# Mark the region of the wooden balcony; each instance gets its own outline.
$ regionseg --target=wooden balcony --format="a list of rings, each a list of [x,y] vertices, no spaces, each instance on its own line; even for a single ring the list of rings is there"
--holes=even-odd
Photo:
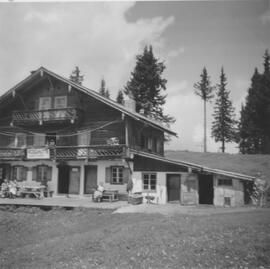
[[[44,124],[59,123],[72,123],[72,124],[79,120],[81,113],[80,109],[70,107],[69,108],[53,109],[46,110],[30,111],[14,111],[12,115],[12,123],[15,125],[34,125],[38,124],[40,125]]]
[[[25,149],[17,148],[0,148],[0,160],[19,160],[24,158],[25,156]]]
[[[99,145],[95,146],[77,146],[49,147],[49,154],[46,156],[43,151],[47,147],[39,148],[28,148],[31,149],[31,158],[27,148],[26,149],[18,148],[0,148],[0,160],[37,160],[41,159],[60,160],[78,160],[82,159],[89,160],[121,158],[126,156],[126,145]]]
[[[68,160],[77,159],[103,159],[118,158],[125,157],[126,153],[126,147],[123,145],[97,145],[93,146],[80,146],[72,147],[68,146],[62,147],[57,147],[51,148],[51,158],[53,158],[57,160],[65,160],[70,159]]]

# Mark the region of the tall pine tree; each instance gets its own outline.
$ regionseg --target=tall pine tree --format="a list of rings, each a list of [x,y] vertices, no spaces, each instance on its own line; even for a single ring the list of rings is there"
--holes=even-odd
[[[102,78],[100,84],[99,94],[103,96],[105,96],[106,92],[106,84],[104,78]]]
[[[82,85],[83,79],[84,81],[84,77],[85,76],[81,75],[81,72],[78,66],[76,66],[73,70],[70,76],[70,80],[80,85]]]
[[[119,90],[116,98],[116,102],[120,104],[124,105],[124,96],[122,90]]]
[[[207,152],[207,133],[206,135],[207,129],[207,122],[206,107],[206,103],[210,101],[214,96],[212,92],[213,92],[213,88],[211,85],[210,78],[208,75],[206,68],[204,67],[202,72],[200,76],[201,78],[202,79],[198,82],[194,84],[195,94],[199,96],[200,96],[204,103],[204,152]]]
[[[143,53],[136,56],[136,65],[133,72],[131,73],[131,77],[126,86],[124,91],[126,95],[132,94],[136,103],[136,112],[140,112],[146,116],[151,117],[157,120],[164,122],[168,124],[175,121],[173,117],[164,114],[163,109],[166,99],[166,95],[162,92],[166,90],[166,86],[167,80],[161,77],[166,66],[161,62],[154,56],[152,46],[146,47],[144,49]]]
[[[217,97],[215,102],[214,111],[214,115],[213,113],[214,120],[212,124],[212,135],[216,142],[221,142],[221,149],[224,154],[225,151],[225,142],[231,142],[235,141],[236,135],[236,124],[234,110],[233,106],[229,96],[231,92],[226,89],[227,83],[227,79],[222,66],[220,78],[220,82],[217,86]]]
[[[270,59],[268,51],[266,49],[264,56],[264,71],[261,75],[256,68],[251,80],[251,85],[248,91],[245,104],[242,108],[241,113],[240,126],[240,130],[239,134],[240,138],[239,148],[241,153],[246,154],[270,154],[270,124],[269,120],[270,116]]]

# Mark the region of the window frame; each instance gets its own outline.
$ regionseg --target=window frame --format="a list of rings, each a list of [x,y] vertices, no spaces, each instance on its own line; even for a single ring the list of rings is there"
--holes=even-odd
[[[39,97],[39,110],[41,111],[48,110],[52,108],[52,97],[50,96],[46,96],[42,97]],[[43,108],[42,106],[43,100],[48,100],[49,102],[49,107],[47,108]]]
[[[58,95],[60,96],[55,96],[54,99],[54,109],[63,109],[67,108],[67,96],[65,95]],[[57,100],[61,99],[60,100],[63,98],[64,100],[64,106],[58,107],[57,107],[56,103],[57,105]]]
[[[143,184],[142,188],[144,192],[156,192],[157,190],[157,173],[153,172],[142,172],[142,186]],[[154,188],[153,190],[152,185],[151,180],[155,180]],[[148,180],[148,183],[146,184],[145,185],[145,180]],[[155,178],[156,179],[151,178],[153,175]],[[145,176],[148,176],[148,179],[145,178]],[[147,188],[144,187],[147,186]]]
[[[110,183],[114,185],[123,185],[124,183],[124,166],[111,166],[111,181]],[[116,171],[116,179],[114,176],[114,169],[118,169]],[[122,173],[122,177],[120,177],[120,171],[119,171],[121,168],[122,170],[121,175]],[[117,180],[114,180],[115,179]]]
[[[25,181],[27,178],[27,167],[26,167],[22,165],[16,165],[12,167],[12,179],[17,181],[20,182]],[[18,168],[25,170],[23,171],[22,171],[18,173],[18,169],[17,171]],[[17,177],[19,173],[20,177]],[[16,172],[16,178],[15,175],[15,170]],[[24,176],[25,173],[25,178]]]
[[[233,179],[223,178],[219,178],[217,184],[219,186],[229,187],[233,187]]]

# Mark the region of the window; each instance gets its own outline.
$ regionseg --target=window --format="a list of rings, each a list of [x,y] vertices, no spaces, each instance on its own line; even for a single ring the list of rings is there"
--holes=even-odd
[[[46,110],[51,109],[51,97],[40,97],[39,100],[39,110]]]
[[[26,146],[26,134],[21,133],[17,133],[15,139],[15,147],[21,147]]]
[[[0,180],[1,182],[4,178],[4,168],[2,167],[0,167]]]
[[[123,167],[111,167],[112,171],[111,169],[112,173],[112,182],[110,183],[115,184],[123,184]]]
[[[13,169],[13,180],[21,181],[25,181],[26,180],[27,168],[23,166],[14,166]]]
[[[218,186],[232,186],[233,185],[232,180],[233,179],[218,179]]]
[[[54,103],[54,108],[56,109],[67,108],[67,96],[57,96],[56,98],[55,96]]]
[[[156,189],[156,174],[154,173],[143,173],[143,189],[149,191],[155,191]]]
[[[37,181],[41,182],[45,182],[51,180],[51,168],[49,166],[43,165],[39,165],[41,166],[37,166]]]

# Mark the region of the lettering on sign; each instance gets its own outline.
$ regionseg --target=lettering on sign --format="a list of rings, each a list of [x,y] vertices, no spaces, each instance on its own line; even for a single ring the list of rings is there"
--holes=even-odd
[[[50,153],[49,149],[45,148],[34,148],[30,149],[27,149],[27,159],[49,159],[50,157]]]

